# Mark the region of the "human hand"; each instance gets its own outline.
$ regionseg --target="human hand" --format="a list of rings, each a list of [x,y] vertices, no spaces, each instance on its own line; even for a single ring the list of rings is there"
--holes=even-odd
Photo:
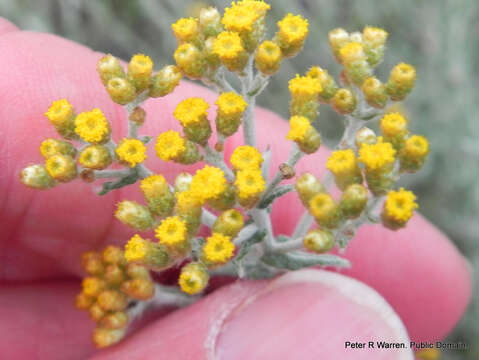
[[[404,230],[392,232],[378,226],[363,226],[344,254],[354,266],[340,275],[324,271],[309,270],[292,273],[271,281],[242,281],[225,286],[191,306],[155,320],[114,347],[94,354],[95,359],[196,359],[209,358],[232,359],[323,359],[408,359],[408,351],[345,349],[345,341],[408,341],[401,319],[412,341],[433,341],[443,338],[462,315],[471,293],[470,272],[467,263],[450,242],[421,216],[415,215]],[[73,308],[74,295],[79,289],[81,252],[100,248],[108,243],[123,244],[132,234],[112,216],[116,202],[124,198],[133,199],[139,196],[137,186],[131,186],[101,197],[94,194],[90,185],[78,181],[43,193],[27,189],[18,180],[19,171],[31,160],[39,160],[38,146],[43,138],[57,136],[42,114],[54,99],[66,98],[80,111],[100,107],[115,126],[113,135],[116,140],[123,134],[124,113],[121,107],[111,102],[95,71],[97,61],[101,55],[79,45],[52,35],[18,31],[12,24],[0,19],[0,103],[0,145],[0,193],[3,203],[0,219],[2,227],[0,271],[0,357],[7,359],[83,359],[95,353],[89,340],[93,325],[86,314]],[[170,96],[146,102],[147,120],[141,131],[157,135],[161,130],[180,127],[172,116],[175,105],[183,98],[200,95],[212,103],[216,96],[202,88],[184,81]],[[259,145],[262,151],[269,143],[273,150],[273,169],[286,158],[288,149],[283,146],[288,124],[272,113],[258,109]],[[294,194],[288,194],[275,203],[273,220],[277,234],[289,231],[303,209]],[[170,178],[185,167],[163,163],[150,151],[148,161],[152,169]],[[324,164],[327,152],[306,157],[298,164],[298,171],[316,171],[318,163]],[[227,142],[227,157],[240,139],[236,136]],[[381,294],[399,316],[395,315],[391,308],[372,288]]]

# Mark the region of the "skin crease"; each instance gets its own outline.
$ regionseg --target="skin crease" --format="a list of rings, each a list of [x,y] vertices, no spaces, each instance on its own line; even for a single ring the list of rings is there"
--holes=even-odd
[[[26,189],[18,180],[19,171],[30,163],[41,162],[38,146],[45,137],[58,137],[43,115],[52,100],[65,97],[81,112],[99,106],[113,125],[115,141],[119,140],[125,129],[124,110],[109,99],[95,71],[96,63],[101,55],[72,42],[52,35],[18,31],[12,24],[0,19],[0,134],[0,224],[3,236],[0,241],[0,357],[20,359],[83,359],[93,352],[89,337],[93,326],[86,314],[75,310],[71,304],[75,293],[79,291],[79,279],[82,275],[79,258],[82,252],[100,248],[109,243],[123,244],[134,233],[112,218],[115,204],[121,199],[142,200],[135,185],[102,197],[92,194],[91,185],[76,181],[45,192]],[[412,340],[431,341],[443,338],[455,325],[465,310],[471,294],[470,267],[451,242],[420,215],[415,215],[405,230],[393,232],[378,226],[366,226],[361,229],[344,254],[353,264],[352,268],[340,272],[363,282],[378,291],[391,305],[402,319]],[[226,286],[192,307],[175,312],[136,334],[115,349],[103,351],[98,358],[122,349],[125,359],[140,347],[147,349],[158,341],[155,331],[160,335],[163,343],[190,350],[177,351],[174,346],[165,346],[164,359],[189,359],[193,352],[197,358],[205,358],[204,340],[208,331],[204,317],[203,306],[213,313],[215,303],[227,302],[233,293],[235,299],[246,298],[268,283],[243,282],[239,290]],[[155,135],[167,129],[181,129],[171,115],[177,103],[188,96],[202,96],[211,104],[210,119],[214,118],[214,94],[187,82],[166,97],[146,102],[147,120],[140,133]],[[261,152],[270,144],[273,151],[272,172],[286,157],[290,148],[285,139],[288,124],[270,112],[258,108],[256,113],[259,130],[258,141]],[[304,294],[316,302],[309,319],[332,304],[323,300],[316,285],[304,285],[268,298],[267,303],[273,308],[289,302],[293,305],[284,311],[293,313],[301,303],[297,303],[298,294]],[[293,194],[289,194],[275,203],[273,218],[276,233],[289,233],[303,209]],[[147,163],[154,172],[160,172],[171,180],[176,173],[197,168],[167,164],[157,159],[150,143]],[[304,158],[298,166],[298,173],[324,167],[327,152],[323,149],[320,153]],[[350,328],[350,321],[317,323],[327,327],[330,334],[340,334]],[[308,332],[302,341],[292,343],[291,351],[298,347],[311,348],[311,342],[320,343],[322,339],[316,339]],[[373,318],[368,325],[354,330],[361,339],[366,328],[384,330],[384,323]],[[348,313],[356,305],[344,298],[335,311]],[[234,146],[240,144],[241,133],[227,142],[226,154],[228,158]],[[299,323],[295,327],[297,335],[312,329]],[[145,353],[138,358],[147,359],[149,355]],[[188,332],[188,325],[197,330]]]

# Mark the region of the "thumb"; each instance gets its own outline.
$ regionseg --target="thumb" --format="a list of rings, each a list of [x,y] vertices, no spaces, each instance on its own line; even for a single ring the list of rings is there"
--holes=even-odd
[[[99,353],[94,359],[169,359],[293,359],[369,359],[413,359],[413,354],[409,347],[409,339],[403,324],[389,304],[373,289],[351,278],[327,271],[313,270],[303,270],[284,275],[270,282],[238,282],[224,287],[192,306],[173,313],[135,334],[117,346]],[[376,341],[404,343],[405,349],[376,349]],[[366,344],[361,348],[346,346],[347,342]],[[368,341],[374,341],[375,348],[368,348]]]

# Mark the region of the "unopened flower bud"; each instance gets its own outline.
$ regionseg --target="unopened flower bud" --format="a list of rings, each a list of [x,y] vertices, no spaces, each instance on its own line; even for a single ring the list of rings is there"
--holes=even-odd
[[[94,321],[97,322],[101,321],[101,319],[105,316],[106,312],[98,303],[93,303],[88,310],[90,318]]]
[[[396,151],[390,142],[378,142],[370,145],[365,143],[360,147],[358,160],[365,165],[366,179],[368,186],[372,193],[377,196],[385,194],[394,184],[394,180],[391,176],[395,160],[396,160]]]
[[[349,219],[353,219],[359,217],[365,208],[368,200],[368,191],[363,185],[359,184],[352,184],[347,187],[342,194],[341,199],[339,205],[341,211],[344,216]]]
[[[126,271],[128,276],[133,279],[139,278],[147,280],[151,280],[151,278],[150,271],[144,266],[139,264],[133,263],[128,263],[126,267]]]
[[[337,28],[333,30],[331,30],[328,34],[329,44],[332,50],[333,54],[338,61],[340,61],[340,55],[339,53],[341,48],[343,48],[346,44],[350,42],[350,40],[349,33],[347,32],[342,28]]]
[[[155,292],[155,287],[151,280],[142,278],[135,278],[122,283],[121,290],[130,297],[134,299],[145,301],[152,298]]]
[[[284,57],[292,57],[299,53],[303,47],[305,41],[308,34],[308,20],[299,15],[287,14],[284,18],[277,23],[278,27],[278,31],[275,38],[279,46]]]
[[[393,68],[390,74],[388,82],[386,86],[388,93],[393,101],[400,101],[404,99],[412,90],[415,84],[416,76],[416,72],[415,68],[411,65],[403,63],[400,63]]]
[[[149,87],[150,82],[150,78],[153,70],[153,62],[150,57],[143,54],[137,54],[133,56],[128,64],[128,71],[127,76],[135,88],[137,93],[139,93],[145,90]]]
[[[298,115],[290,117],[290,129],[286,137],[287,139],[292,140],[297,144],[301,151],[307,154],[311,154],[315,152],[319,149],[321,143],[321,139],[319,134],[314,127],[310,124],[310,120],[304,116],[296,116]]]
[[[182,77],[181,71],[177,66],[171,65],[167,65],[158,72],[153,75],[151,79],[149,94],[150,97],[161,97],[171,93],[176,87],[179,83]]]
[[[213,48],[213,53],[217,55],[222,63],[229,71],[234,72],[239,72],[243,70],[246,64],[248,59],[248,55],[244,47],[241,39],[238,33],[234,32],[224,31],[219,34],[214,41]]]
[[[216,220],[212,228],[212,232],[219,233],[229,237],[234,238],[244,226],[244,222],[243,215],[237,210],[233,209],[229,209],[220,214],[220,215]]]
[[[175,177],[174,188],[175,192],[180,192],[187,191],[190,187],[193,176],[189,173],[183,172],[179,174],[178,174],[176,178]]]
[[[217,9],[213,7],[209,7],[200,9],[199,18],[199,25],[201,30],[203,34],[207,37],[217,36],[223,29],[221,22],[221,16]]]
[[[336,185],[342,190],[349,186],[349,185],[362,182],[362,177],[361,172],[358,166],[356,157],[355,152],[351,149],[347,149],[343,150],[337,150],[332,153],[328,159],[327,164],[327,168],[333,173]]]
[[[98,295],[97,301],[101,308],[107,311],[121,311],[125,309],[127,305],[127,297],[122,292],[114,290],[105,290]]]
[[[381,130],[385,141],[389,142],[393,145],[396,150],[400,149],[403,145],[409,132],[408,129],[408,120],[403,116],[399,113],[388,113],[381,119],[380,124]]]
[[[123,271],[120,266],[116,265],[108,265],[105,271],[104,278],[107,282],[108,284],[116,286],[121,284],[125,279],[125,275]]]
[[[140,231],[144,231],[153,228],[154,220],[151,213],[148,208],[133,201],[123,201],[118,204],[117,209],[115,213],[115,217],[123,223],[135,229]]]
[[[335,243],[334,239],[334,235],[329,230],[325,230],[315,229],[317,230],[312,230],[307,233],[303,240],[303,244],[304,248],[310,251],[317,253],[323,253],[328,251],[333,248]]]
[[[282,58],[282,53],[280,48],[275,42],[271,41],[264,41],[259,45],[255,55],[255,65],[258,70],[265,75],[270,76],[277,72],[279,70]]]
[[[241,123],[242,116],[248,105],[241,95],[239,95],[233,92],[225,92],[218,97],[215,103],[217,105],[216,126],[217,132],[225,137],[233,135],[238,129]]]
[[[126,332],[126,328],[115,329],[111,329],[102,327],[98,327],[94,330],[92,339],[94,343],[97,348],[102,348],[110,346],[118,342],[125,336]]]
[[[375,77],[368,77],[364,82],[362,86],[362,90],[364,94],[367,103],[371,106],[377,108],[384,108],[388,100],[388,95],[386,91],[386,87],[380,80]]]
[[[384,49],[388,34],[385,30],[380,28],[367,26],[363,30],[362,37],[364,49],[366,54],[368,63],[373,67],[378,65],[382,61],[384,54]]]
[[[192,79],[197,79],[201,78],[206,70],[206,62],[201,52],[197,47],[190,43],[184,43],[177,48],[174,54],[174,58],[178,67],[182,72],[183,74]]]
[[[82,286],[83,292],[86,295],[93,297],[97,297],[106,287],[106,283],[103,279],[96,277],[85,277],[82,282]]]
[[[326,191],[324,187],[317,178],[313,175],[309,173],[303,173],[296,181],[295,188],[302,202],[305,207],[309,207],[309,203],[312,198],[316,195],[320,193],[324,193]]]
[[[156,270],[156,271],[161,270],[167,267],[171,264],[172,260],[165,246],[143,239],[137,234],[131,238],[125,246],[125,257],[128,262],[136,262]]]
[[[100,145],[91,145],[84,148],[81,152],[79,156],[78,161],[82,166],[89,169],[100,170],[104,169],[111,165],[113,160],[110,151],[106,146]]]
[[[191,141],[200,144],[205,144],[211,135],[211,127],[208,118],[207,119],[209,105],[203,98],[195,97],[191,97],[180,102],[175,109],[173,115],[181,124],[186,137]]]
[[[162,217],[170,215],[173,209],[175,202],[174,196],[169,187],[169,185],[163,176],[155,174],[143,179],[140,184],[140,188],[148,204],[150,211],[154,214]]]
[[[407,139],[404,145],[399,153],[399,157],[400,161],[401,171],[414,172],[420,169],[423,165],[426,159],[429,152],[429,145],[427,139],[422,136],[414,135]]]
[[[94,276],[103,274],[105,268],[100,254],[94,251],[90,251],[83,254],[82,255],[82,265],[85,270],[87,274],[92,275]]]
[[[319,193],[312,198],[309,203],[309,210],[312,215],[315,219],[318,225],[325,228],[332,229],[336,228],[341,223],[342,219],[341,213],[338,205],[335,201],[329,194],[325,193]]]
[[[231,208],[235,205],[236,199],[236,193],[235,189],[231,184],[227,184],[225,189],[222,193],[221,195],[216,198],[210,199],[207,202],[207,204],[216,210],[223,211]]]
[[[65,99],[60,99],[52,103],[45,115],[61,136],[67,139],[73,139],[78,138],[74,130],[75,126],[74,121],[75,118],[73,106]]]
[[[86,293],[81,292],[76,296],[75,301],[75,307],[78,309],[82,310],[86,310],[90,308],[93,304],[95,302],[95,298],[85,294]]]
[[[60,182],[68,182],[76,178],[78,174],[76,165],[74,160],[71,156],[63,155],[54,155],[46,160],[45,167],[50,176],[56,180]]]
[[[367,61],[362,44],[358,42],[350,42],[340,49],[339,55],[341,59],[341,63],[344,65],[346,73],[349,79],[356,85],[361,86],[365,79],[371,75],[371,68]]]
[[[361,148],[362,144],[373,144],[377,142],[377,138],[375,132],[371,129],[367,127],[362,127],[364,128],[359,129],[357,133],[356,132],[355,143],[357,150]]]
[[[343,114],[348,114],[352,113],[355,109],[357,103],[356,98],[350,89],[342,88],[336,92],[334,96],[331,100],[331,105],[338,113]]]
[[[69,156],[73,158],[76,156],[76,149],[71,143],[64,141],[51,138],[43,140],[40,146],[40,151],[43,157],[47,159],[52,156],[57,155],[65,155]]]
[[[327,102],[334,96],[338,89],[338,87],[334,79],[328,72],[328,71],[318,66],[314,66],[307,72],[306,76],[313,78],[318,79],[321,85],[321,90],[319,94],[319,101]]]
[[[125,78],[116,77],[110,79],[106,85],[106,89],[111,98],[115,103],[119,104],[124,105],[132,101],[136,98],[136,93],[135,86],[131,82],[131,81]]]
[[[126,312],[122,311],[118,311],[104,316],[100,322],[100,326],[101,326],[108,329],[120,329],[126,327],[128,323],[128,316]]]
[[[123,251],[120,247],[112,245],[109,245],[103,249],[102,254],[102,258],[105,263],[108,264],[120,265],[125,263],[125,260]]]
[[[97,70],[104,85],[106,86],[109,81],[113,78],[124,78],[125,74],[123,69],[118,59],[110,54],[108,54],[101,58],[98,62],[97,66]]]
[[[50,175],[45,166],[38,164],[28,166],[21,171],[20,179],[23,184],[27,186],[35,189],[42,190],[51,188],[55,185],[55,181]]]
[[[197,294],[203,291],[207,285],[209,280],[209,276],[207,270],[204,265],[198,262],[193,262],[184,266],[181,270],[179,280],[179,284],[183,292],[192,295]]]

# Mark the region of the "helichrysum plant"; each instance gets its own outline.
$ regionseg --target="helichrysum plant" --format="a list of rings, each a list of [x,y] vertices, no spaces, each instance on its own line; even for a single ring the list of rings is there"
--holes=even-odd
[[[343,69],[338,80],[319,66],[313,66],[304,73],[295,75],[288,84],[291,97],[289,127],[284,146],[291,146],[291,152],[272,177],[268,176],[272,149],[258,148],[256,141],[254,112],[255,101],[284,61],[300,53],[308,34],[308,20],[300,15],[288,14],[278,22],[276,31],[271,38],[266,31],[265,18],[271,6],[264,1],[242,0],[231,4],[222,15],[213,7],[202,9],[198,18],[182,18],[170,26],[179,44],[173,55],[176,63],[155,71],[152,59],[144,54],[135,54],[125,68],[112,54],[98,60],[97,71],[112,101],[124,107],[128,115],[128,131],[117,144],[111,137],[111,124],[99,108],[76,111],[66,98],[54,101],[44,114],[61,137],[45,139],[39,147],[46,162],[27,166],[21,173],[21,181],[31,188],[48,189],[79,178],[87,182],[103,181],[100,196],[125,186],[138,186],[144,197],[143,204],[126,199],[119,202],[113,216],[138,233],[126,240],[124,248],[109,246],[101,252],[87,252],[81,261],[87,274],[75,305],[87,311],[96,323],[93,340],[98,347],[110,346],[123,338],[130,324],[149,307],[171,305],[184,306],[199,298],[213,276],[228,275],[243,278],[268,278],[287,271],[310,266],[348,266],[347,260],[327,252],[336,247],[344,248],[361,225],[380,222],[389,229],[396,230],[405,226],[418,206],[413,193],[396,185],[401,174],[418,172],[428,155],[428,143],[425,137],[409,133],[407,120],[403,115],[384,111],[394,102],[404,100],[413,89],[416,78],[415,67],[405,63],[396,64],[385,83],[374,75],[375,68],[382,62],[388,32],[368,25],[360,32],[349,33],[340,27],[329,32],[329,42],[333,55]],[[182,128],[182,133],[170,130],[149,137],[138,133],[147,116],[141,104],[147,99],[166,96],[174,91],[182,77],[201,81],[218,92],[215,117],[210,116],[211,104],[199,97],[183,98],[172,113]],[[314,157],[321,145],[321,137],[316,128],[321,104],[328,104],[345,118],[344,136],[324,164],[328,170],[321,180],[311,173],[295,174],[295,165],[304,156]],[[271,206],[277,198],[294,190],[304,206],[304,212],[292,234],[276,236],[270,216]],[[180,172],[172,183],[145,165],[147,146],[153,146],[159,160],[187,165],[199,163],[203,166],[194,173]],[[178,286],[167,286],[154,282],[151,273],[179,266]],[[230,158],[224,159],[224,143],[242,127],[245,143],[235,148]],[[203,225],[208,228],[207,236],[198,236]],[[294,179],[294,185],[281,183],[286,179]],[[333,182],[340,193],[332,192]],[[145,231],[155,235],[147,239]]]

